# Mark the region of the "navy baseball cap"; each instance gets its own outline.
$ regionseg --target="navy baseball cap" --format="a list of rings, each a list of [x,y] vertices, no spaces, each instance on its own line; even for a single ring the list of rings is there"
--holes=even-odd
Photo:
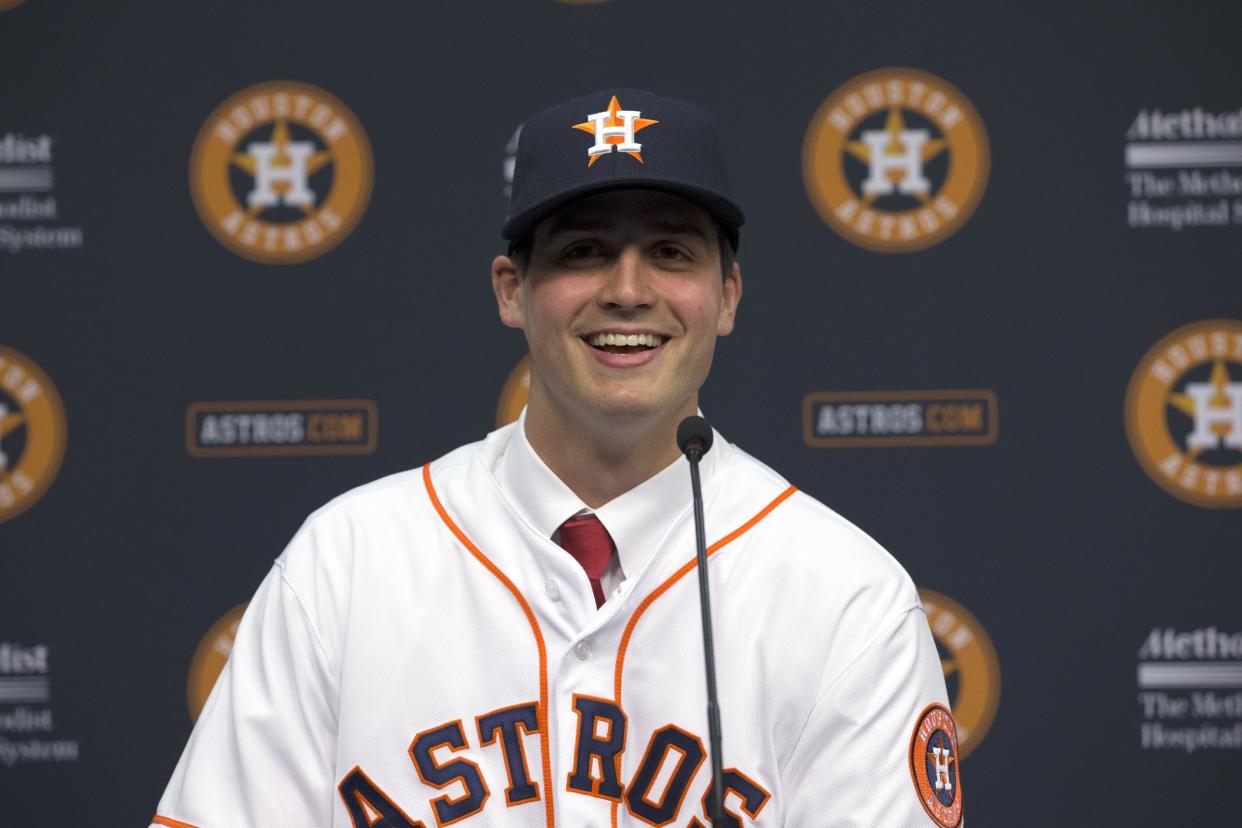
[[[657,189],[675,193],[695,202],[719,222],[734,250],[738,247],[738,230],[744,221],[743,211],[730,194],[723,158],[714,123],[703,109],[691,103],[634,89],[614,88],[579,97],[536,113],[522,127],[518,141],[507,217],[502,227],[502,237],[512,243],[530,231],[543,219],[572,200],[606,190],[621,188]]]

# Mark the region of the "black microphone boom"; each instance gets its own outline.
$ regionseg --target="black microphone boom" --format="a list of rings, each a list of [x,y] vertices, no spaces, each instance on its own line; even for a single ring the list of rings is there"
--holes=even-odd
[[[721,729],[714,657],[702,495],[698,463],[712,446],[714,431],[704,418],[692,415],[680,422],[677,433],[677,444],[688,460],[690,465],[696,537],[696,549],[705,658],[709,739],[712,774],[712,788],[708,803],[708,814],[714,826],[723,825],[723,762],[721,752]]]

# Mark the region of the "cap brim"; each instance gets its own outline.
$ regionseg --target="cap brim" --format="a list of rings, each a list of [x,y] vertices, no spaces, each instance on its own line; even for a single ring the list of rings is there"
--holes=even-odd
[[[690,185],[683,181],[649,176],[611,178],[570,188],[546,199],[507,220],[502,227],[502,239],[514,241],[533,229],[540,221],[576,199],[604,191],[616,189],[654,189],[673,193],[684,197],[700,206],[722,225],[734,250],[738,247],[738,229],[744,222],[744,215],[739,206],[726,196],[712,189]]]

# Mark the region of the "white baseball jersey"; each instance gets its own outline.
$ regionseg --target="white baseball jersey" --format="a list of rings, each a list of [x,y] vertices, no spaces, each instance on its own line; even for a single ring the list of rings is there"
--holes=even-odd
[[[497,481],[496,470],[518,426],[511,424],[418,470],[395,475],[346,493],[311,516],[273,567],[245,614],[229,662],[203,710],[151,824],[197,828],[509,826],[600,828],[622,825],[708,826],[704,801],[710,785],[702,640],[688,470],[683,501],[653,549],[597,611],[585,574],[572,557],[531,525]],[[703,472],[725,767],[728,826],[952,826],[960,823],[960,778],[940,662],[914,587],[903,569],[865,534],[718,435]]]

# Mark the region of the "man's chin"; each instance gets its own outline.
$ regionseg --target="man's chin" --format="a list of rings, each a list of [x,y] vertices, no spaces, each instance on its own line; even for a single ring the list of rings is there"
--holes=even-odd
[[[687,404],[673,405],[665,400],[653,399],[650,395],[630,394],[614,394],[597,398],[595,409],[599,418],[620,424],[625,423],[639,424],[645,421],[653,424],[666,420],[681,419]],[[689,406],[689,413],[694,413],[694,406]]]

